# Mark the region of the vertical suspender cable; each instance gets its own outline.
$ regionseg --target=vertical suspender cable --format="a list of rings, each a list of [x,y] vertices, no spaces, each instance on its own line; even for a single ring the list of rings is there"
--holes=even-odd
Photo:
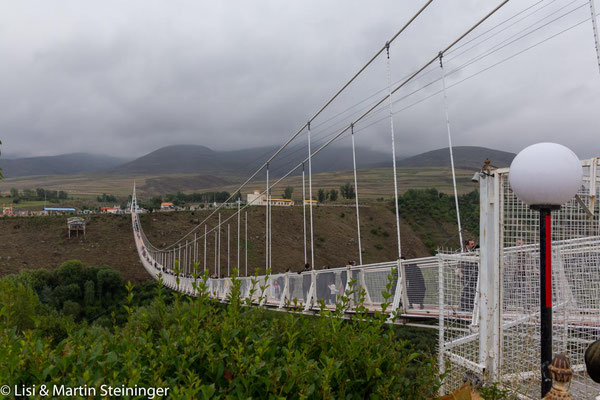
[[[307,252],[306,229],[306,209],[305,176],[305,165],[303,161],[302,166],[302,196],[303,218],[303,232],[304,254],[304,265],[306,265],[308,261],[307,260]]]
[[[184,250],[184,264],[183,271],[184,275],[187,275],[188,271],[188,240],[186,240],[186,242]]]
[[[269,207],[270,207],[269,212],[269,261],[270,265],[269,266],[272,271],[272,248],[273,250],[272,241],[272,202],[270,202]]]
[[[266,168],[266,193],[265,216],[265,272],[269,267],[269,210],[269,198],[270,200],[269,193],[269,163],[267,163]]]
[[[195,264],[198,260],[198,246],[197,237],[197,233],[194,233],[194,239],[193,243],[194,245],[194,258],[193,260]]]
[[[311,139],[311,133],[310,122],[308,122],[307,125],[308,152],[308,161],[309,183],[309,204],[310,226],[310,236],[311,258],[311,267],[314,271],[315,266],[314,259],[314,244],[313,235],[314,231],[313,226],[313,212],[312,208],[313,204],[312,197],[312,162]]]
[[[598,35],[598,31],[596,17],[594,1],[596,0],[589,0],[590,7],[591,13],[591,17],[593,30],[595,43],[595,47],[597,58],[599,70],[600,72],[600,47]]]
[[[463,246],[463,242],[461,221],[459,207],[458,196],[455,172],[455,168],[454,163],[452,142],[451,137],[451,132],[448,109],[445,78],[445,74],[443,66],[443,52],[439,52],[439,58],[442,78],[443,94],[443,102],[445,114],[450,158],[454,192],[456,212],[457,218],[459,238],[461,253],[464,249]]]
[[[204,251],[203,256],[204,254],[204,272],[206,271],[207,261],[207,251],[206,253],[207,247],[207,226],[205,223],[204,245]]]
[[[394,191],[395,210],[397,237],[398,259],[401,259],[401,247],[400,224],[399,214],[398,193],[396,162],[395,141],[393,117],[393,107],[392,92],[391,67],[389,47],[389,41],[386,44],[387,59],[388,87],[389,109],[390,123],[392,146],[393,169]]]
[[[228,224],[227,227],[228,228],[227,231],[227,275],[229,278],[230,274],[230,224]]]
[[[357,226],[358,250],[359,258],[359,265],[363,264],[362,258],[361,235],[360,223],[359,206],[357,179],[356,155],[355,148],[354,125],[352,122],[351,127],[352,148],[353,160],[353,171],[354,175],[355,197],[356,212]]]
[[[239,278],[240,274],[240,203],[241,199],[239,198],[238,198],[237,225],[237,275]]]
[[[246,211],[245,214],[245,276],[248,276],[248,215]]]
[[[217,273],[219,278],[221,278],[221,229],[221,213],[219,213],[218,218],[218,264],[217,262],[218,267],[218,271]]]
[[[272,230],[271,217],[271,210],[272,212],[271,205],[271,197],[272,197],[270,192],[269,190],[268,204],[267,202],[268,216],[268,227],[269,225],[268,234],[268,240],[269,244],[268,249],[268,266],[269,270],[271,269],[272,265],[272,258],[271,260],[272,252],[272,247],[271,234]]]
[[[217,266],[217,254],[218,244],[217,233],[216,231],[214,232],[215,236],[215,248],[214,253],[214,274],[219,278]]]

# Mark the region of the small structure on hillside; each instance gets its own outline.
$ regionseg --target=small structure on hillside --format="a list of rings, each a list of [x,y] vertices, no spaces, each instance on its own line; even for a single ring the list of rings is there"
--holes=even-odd
[[[79,217],[72,217],[67,220],[69,238],[71,238],[72,234],[73,234],[78,237],[79,237],[79,233],[82,232],[84,237],[85,237],[85,221],[83,218]]]
[[[249,205],[266,206],[269,202],[271,206],[292,206],[295,204],[293,200],[289,199],[275,198],[271,197],[270,196],[268,202],[266,194],[261,194],[260,190],[256,190],[251,194],[247,194],[247,201]]]
[[[76,208],[64,207],[44,207],[44,211],[49,214],[57,214],[70,213],[74,213],[76,212]]]
[[[175,208],[174,203],[170,202],[162,202],[161,205],[161,211],[173,211]]]
[[[102,213],[113,214],[119,214],[123,213],[120,206],[116,205],[112,206],[114,207],[102,207],[101,210]]]
[[[14,211],[12,205],[6,206],[7,205],[3,205],[2,208],[2,215],[7,216],[12,216],[14,215]]]

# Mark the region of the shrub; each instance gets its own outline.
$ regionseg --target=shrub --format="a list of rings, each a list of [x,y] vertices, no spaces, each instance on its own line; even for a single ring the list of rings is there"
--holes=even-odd
[[[1,318],[0,326],[5,334],[0,336],[0,381],[8,385],[24,385],[42,382],[59,382],[63,385],[96,387],[99,382],[112,386],[169,387],[170,398],[336,398],[421,399],[434,396],[442,381],[437,375],[437,360],[426,351],[415,349],[407,339],[406,331],[386,324],[387,315],[377,312],[370,314],[364,306],[364,290],[341,295],[335,311],[323,309],[320,318],[294,313],[277,313],[258,307],[246,307],[240,296],[240,281],[234,280],[228,304],[218,303],[209,298],[201,279],[198,298],[191,298],[175,293],[173,303],[167,303],[166,289],[158,286],[152,303],[142,306],[134,306],[135,293],[147,293],[129,286],[121,304],[127,311],[124,324],[120,326],[114,314],[101,316],[94,324],[74,323],[61,314],[54,325],[46,318],[29,332],[6,329],[10,322]],[[351,297],[356,304],[356,318],[345,320],[342,313]],[[68,299],[63,302],[62,313],[71,315],[76,313],[79,304]],[[0,309],[5,310],[7,300],[1,297]],[[388,280],[388,292],[394,282],[391,274]],[[390,302],[390,292],[381,294]],[[35,300],[34,291],[29,287],[31,298]],[[259,293],[264,293],[265,286],[259,288]],[[86,282],[84,286],[88,289],[92,286]]]

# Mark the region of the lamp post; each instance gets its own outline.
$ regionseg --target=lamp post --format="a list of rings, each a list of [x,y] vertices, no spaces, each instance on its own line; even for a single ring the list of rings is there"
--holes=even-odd
[[[510,168],[509,178],[511,187],[518,198],[533,209],[539,211],[540,217],[540,309],[541,373],[541,397],[545,396],[552,386],[552,382],[548,368],[552,359],[552,253],[551,249],[552,237],[551,212],[558,209],[574,197],[581,185],[583,173],[580,160],[571,150],[561,145],[553,143],[539,143],[530,146],[521,151],[514,159]]]

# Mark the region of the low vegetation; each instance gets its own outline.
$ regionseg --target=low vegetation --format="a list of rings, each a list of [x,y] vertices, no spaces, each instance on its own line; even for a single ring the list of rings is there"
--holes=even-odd
[[[41,188],[38,188],[34,190],[30,189],[24,189],[20,191],[16,188],[10,188],[10,196],[14,204],[17,204],[23,201],[47,201],[51,203],[58,203],[59,201],[68,199],[68,194],[64,191],[49,190]]]
[[[456,249],[460,247],[458,241],[458,233],[456,209],[454,196],[440,192],[436,189],[416,190],[412,189],[401,195],[398,200],[400,217],[407,222],[431,252],[432,255],[440,248],[447,248]],[[477,238],[479,230],[479,194],[476,190],[459,196],[458,200],[464,239],[468,237]]]
[[[217,304],[206,295],[205,277],[197,277],[199,296],[195,298],[170,293],[156,284],[135,288],[104,272],[103,268],[83,267],[78,261],[69,261],[53,273],[48,271],[7,276],[0,281],[0,382],[10,385],[56,384],[95,387],[104,384],[115,386],[168,387],[171,398],[272,398],[423,399],[435,394],[441,383],[433,351],[435,332],[387,326],[383,314],[368,314],[359,300],[357,316],[347,321],[340,316],[349,298],[343,295],[336,311],[322,310],[320,318],[294,313],[278,313],[255,307],[247,307],[239,297],[239,282],[235,282],[228,304]],[[97,318],[97,307],[106,308],[109,318]],[[68,300],[79,306],[79,312],[73,313],[74,306],[64,307]],[[66,300],[62,294],[73,291],[73,296]],[[260,295],[262,288],[256,285],[254,290]]]

